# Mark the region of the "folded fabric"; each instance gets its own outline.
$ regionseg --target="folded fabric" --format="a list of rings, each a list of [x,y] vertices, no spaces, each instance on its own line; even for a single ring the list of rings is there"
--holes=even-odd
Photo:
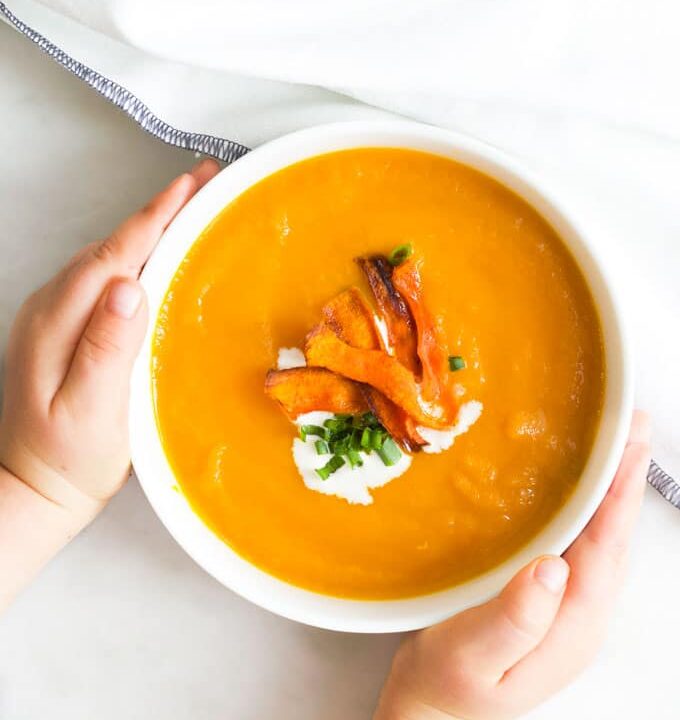
[[[651,411],[655,421],[655,456],[670,473],[680,477],[680,432],[674,416],[680,400],[680,339],[676,330],[680,313],[680,224],[677,170],[680,165],[680,96],[674,90],[680,53],[676,30],[680,20],[680,6],[664,1],[514,0],[502,4],[465,0],[428,0],[408,4],[379,0],[349,0],[320,3],[309,0],[222,0],[178,1],[89,0],[12,0],[0,5],[0,13],[55,56],[36,31],[62,51],[59,61],[129,112],[135,119],[164,140],[231,160],[253,145],[298,128],[332,120],[385,117],[398,114],[470,133],[520,156],[567,205],[592,238],[625,299],[637,358],[637,403]]]

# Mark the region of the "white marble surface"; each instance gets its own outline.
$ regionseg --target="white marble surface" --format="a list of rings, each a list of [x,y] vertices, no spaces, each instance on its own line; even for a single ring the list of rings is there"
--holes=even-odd
[[[0,621],[0,719],[5,720],[104,720],[162,718],[166,720],[263,720],[367,720],[398,639],[393,637],[341,635],[303,627],[261,611],[223,589],[189,560],[161,526],[135,483],[128,485],[98,520],[57,558]],[[0,251],[0,347],[4,347],[9,324],[24,295],[58,268],[76,248],[108,231],[154,189],[191,164],[193,157],[156,142],[4,26],[0,26]],[[568,689],[530,716],[535,720],[626,720],[636,718],[678,720],[680,701],[674,687],[680,647],[680,575],[677,571],[680,514],[648,489],[630,572],[607,642],[595,665]]]

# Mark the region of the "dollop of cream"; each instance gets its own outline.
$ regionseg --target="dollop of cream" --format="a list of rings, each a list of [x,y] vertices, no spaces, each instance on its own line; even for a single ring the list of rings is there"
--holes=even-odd
[[[299,367],[306,367],[306,360],[303,351],[296,347],[287,348],[283,347],[278,350],[277,367],[278,370],[284,370]]]
[[[346,464],[323,481],[315,472],[329,460],[331,455],[318,455],[314,445],[317,438],[311,436],[305,441],[298,437],[294,439],[292,446],[293,459],[305,485],[309,489],[323,494],[336,496],[352,504],[369,505],[373,503],[372,490],[379,488],[405,473],[411,465],[412,456],[403,452],[399,460],[393,466],[386,466],[376,453],[362,454],[363,466],[353,468]],[[466,432],[479,418],[483,409],[482,402],[469,401],[461,405],[455,425],[445,430],[418,427],[418,432],[428,444],[422,448],[425,453],[441,453],[452,446],[456,437]],[[282,370],[307,366],[303,350],[295,347],[287,348],[283,347],[278,350],[277,369]],[[329,412],[317,411],[300,415],[295,421],[297,425],[314,425],[323,426],[324,421],[334,416]],[[387,348],[387,328],[375,320]]]
[[[307,488],[311,490],[343,499],[352,504],[369,505],[374,502],[370,491],[383,486],[407,471],[412,461],[412,456],[402,452],[401,458],[392,466],[386,466],[375,452],[368,455],[362,454],[363,466],[352,468],[346,464],[323,481],[314,470],[321,467],[330,459],[330,455],[318,455],[313,444],[318,438],[310,437],[305,441],[297,437],[293,442],[292,450],[295,463]],[[319,411],[303,414],[296,419],[296,425],[317,425],[322,426],[324,421],[332,417],[332,413]]]
[[[418,426],[417,429],[419,433],[428,444],[422,448],[423,452],[428,453],[440,453],[450,448],[453,444],[456,437],[466,432],[480,417],[483,409],[482,402],[472,400],[465,403],[460,406],[455,425],[450,428],[443,430],[439,430]]]

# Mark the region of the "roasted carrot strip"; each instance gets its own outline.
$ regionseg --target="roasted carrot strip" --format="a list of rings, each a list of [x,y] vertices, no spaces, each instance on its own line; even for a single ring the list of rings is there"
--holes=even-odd
[[[390,400],[381,392],[370,386],[365,384],[361,386],[369,408],[395,441],[407,451],[412,452],[420,450],[422,446],[427,444],[417,431],[416,424],[405,411]]]
[[[422,394],[428,401],[440,403],[445,408],[446,414],[450,415],[455,412],[456,404],[451,392],[451,383],[448,362],[448,348],[441,326],[429,311],[423,299],[423,288],[420,273],[420,261],[413,256],[394,270],[392,279],[396,288],[404,297],[414,318],[418,335],[417,348],[423,371],[422,376]]]
[[[441,406],[433,404],[429,406],[421,401],[418,384],[413,374],[395,358],[381,351],[355,348],[344,342],[325,324],[318,326],[307,336],[305,352],[309,365],[324,367],[353,380],[370,385],[384,394],[420,424],[436,428],[451,426],[456,414],[448,415]]]
[[[356,259],[367,280],[374,296],[379,310],[386,323],[389,342],[397,359],[419,378],[421,371],[421,365],[417,350],[417,331],[411,312],[403,296],[398,292],[393,283],[392,276],[394,269],[385,256],[376,255],[369,257],[361,257]]]
[[[376,328],[373,311],[359,289],[352,287],[335,297],[324,306],[322,313],[324,324],[331,328],[339,338],[352,347],[370,350],[381,349],[382,343]],[[395,440],[407,451],[416,451],[425,443],[415,429],[416,425],[410,419],[406,413],[376,389],[368,385],[361,385],[362,389],[368,405],[377,418]]]
[[[265,391],[268,396],[279,402],[286,414],[293,420],[299,415],[313,411],[325,411],[333,413],[343,413],[358,414],[368,410],[368,405],[358,384],[329,370],[318,367],[303,367],[284,370],[270,370],[267,374],[265,382]]]
[[[323,322],[329,327],[345,342],[353,347],[365,349],[377,349],[381,347],[380,337],[376,328],[373,313],[365,298],[359,289],[355,287],[351,287],[330,300],[322,309]]]

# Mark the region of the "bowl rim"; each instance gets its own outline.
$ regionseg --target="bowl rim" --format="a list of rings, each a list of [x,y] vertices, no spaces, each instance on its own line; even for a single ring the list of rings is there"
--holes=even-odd
[[[413,630],[428,626],[490,598],[522,567],[541,554],[562,554],[580,533],[601,502],[613,478],[625,445],[633,409],[632,357],[621,302],[592,241],[548,191],[545,182],[498,148],[466,135],[410,121],[353,121],[318,125],[280,137],[261,146],[226,167],[191,199],[166,230],[140,276],[149,300],[149,326],[132,374],[129,419],[132,462],[139,481],[154,511],[176,541],[194,561],[226,587],[259,606],[284,617],[313,626],[338,631],[379,633]],[[587,464],[571,496],[539,533],[503,563],[461,584],[431,594],[395,600],[355,600],[324,595],[286,583],[251,564],[220,539],[197,517],[180,491],[163,450],[155,420],[150,372],[152,359],[151,350],[156,319],[168,286],[186,253],[219,212],[249,187],[280,169],[313,156],[358,147],[395,147],[424,151],[453,159],[485,173],[527,201],[556,231],[576,261],[587,282],[600,317],[605,352],[606,384],[600,425]]]

